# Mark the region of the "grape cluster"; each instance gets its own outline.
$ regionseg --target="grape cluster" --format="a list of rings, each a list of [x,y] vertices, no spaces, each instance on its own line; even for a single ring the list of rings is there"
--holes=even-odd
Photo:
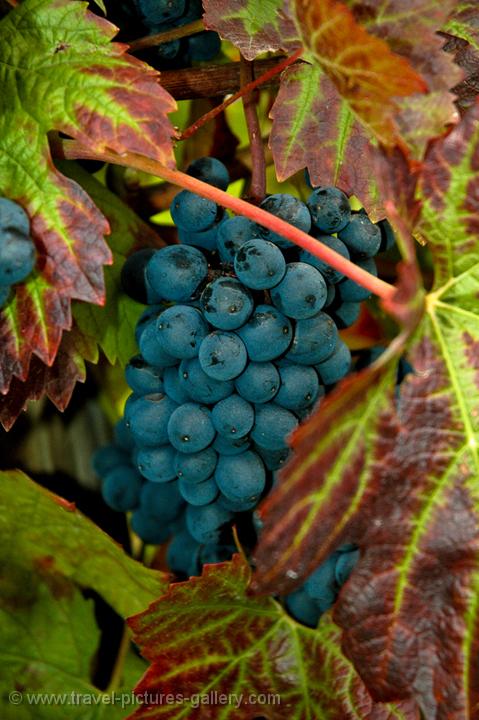
[[[180,244],[135,253],[125,263],[122,274],[123,288],[136,299],[148,304],[135,329],[139,352],[126,367],[126,379],[131,390],[114,445],[100,450],[95,459],[105,501],[116,510],[132,511],[132,528],[146,543],[162,543],[170,539],[166,558],[172,570],[181,575],[197,575],[203,563],[227,559],[234,551],[230,524],[249,516],[276,480],[276,473],[289,457],[288,436],[321,400],[328,390],[351,370],[351,353],[337,331],[352,324],[369,292],[277,234],[245,218],[228,216],[216,203],[188,191],[181,191],[174,199],[170,210],[178,229]],[[393,236],[387,223],[372,224],[365,212],[352,212],[347,196],[334,187],[315,187],[306,203],[284,193],[265,198],[261,207],[311,235],[376,274],[374,255],[392,245]],[[355,548],[347,545],[335,553],[308,579],[308,584],[285,600],[292,614],[309,625],[332,601],[358,554]],[[188,173],[224,190],[229,184],[228,172],[222,163],[212,158],[201,158],[188,167]],[[324,597],[317,587],[324,584]]]
[[[36,256],[34,244],[30,236],[30,224],[28,216],[20,205],[3,196],[0,200],[0,309],[4,306],[9,298],[12,285],[16,284],[24,280],[33,271]]]

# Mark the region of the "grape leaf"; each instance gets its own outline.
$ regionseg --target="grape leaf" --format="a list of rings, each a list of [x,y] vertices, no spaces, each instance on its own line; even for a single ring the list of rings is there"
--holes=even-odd
[[[168,592],[141,614],[129,619],[135,641],[151,666],[134,691],[141,696],[145,693],[154,700],[138,709],[131,717],[137,720],[199,718],[248,720],[259,717],[290,720],[312,718],[327,720],[400,720],[419,720],[417,709],[412,701],[396,706],[374,703],[338,646],[339,631],[326,616],[316,632],[300,625],[286,615],[279,604],[270,598],[252,599],[245,595],[251,571],[241,556],[235,556],[231,562],[205,566],[202,577],[171,586]],[[172,693],[173,701],[166,701],[167,694]]]
[[[0,499],[0,552],[14,558],[17,565],[31,571],[32,566],[47,568],[50,574],[59,573],[80,586],[95,589],[123,617],[142,610],[166,589],[165,575],[149,569],[130,558],[101,530],[66,501],[40,487],[20,471],[0,472],[2,487]]]
[[[86,10],[85,4],[63,0],[25,0],[0,21],[0,47],[2,95],[0,102],[0,192],[21,204],[30,215],[32,236],[38,252],[36,270],[26,282],[16,287],[14,296],[0,316],[0,392],[7,392],[13,376],[25,381],[32,353],[48,366],[54,361],[64,330],[71,327],[70,299],[77,299],[100,304],[104,302],[103,265],[111,261],[110,251],[102,239],[109,229],[107,223],[81,188],[54,168],[50,155],[47,132],[54,130],[62,131],[94,151],[109,149],[141,153],[167,164],[173,164],[172,138],[174,131],[166,116],[175,106],[174,101],[158,83],[158,74],[139,61],[125,54],[125,46],[109,42],[117,30],[111,24]]]
[[[303,168],[307,167],[312,185],[336,185],[349,195],[355,194],[374,219],[384,215],[378,197],[378,190],[372,170],[371,145],[367,132],[350,110],[346,101],[342,99],[333,83],[319,67],[304,63],[287,69],[282,74],[279,92],[271,111],[273,122],[270,140],[278,180],[284,180]]]
[[[355,495],[346,500],[339,494],[337,505],[331,503],[334,489],[341,486],[328,469],[324,436],[310,450],[310,457],[293,460],[277,490],[267,499],[266,532],[255,557],[261,561],[255,591],[274,585],[274,572],[264,552],[274,530],[270,523],[280,496],[289,516],[295,513],[301,524],[293,529],[302,541],[307,560],[288,561],[282,552],[293,536],[276,532],[281,547],[275,547],[280,583],[288,570],[298,583],[308,571],[310,558],[323,556],[343,536],[361,543],[361,559],[340,595],[334,616],[344,631],[343,645],[375,700],[415,697],[425,717],[474,718],[479,700],[479,678],[477,668],[478,629],[479,545],[477,477],[479,473],[479,293],[479,104],[474,105],[454,132],[430,146],[419,183],[423,207],[418,229],[428,241],[434,258],[435,284],[426,299],[426,313],[415,335],[409,356],[415,370],[402,384],[399,399],[385,413],[380,406],[363,432],[359,447],[371,440],[373,459],[366,477],[358,476],[353,465],[344,464],[344,471],[366,485],[370,500],[354,508]],[[298,431],[306,436],[322,425],[336,398],[333,394],[316,416],[312,427]],[[309,483],[297,471],[295,494],[291,475],[301,462],[307,468],[315,463],[316,478]],[[335,436],[340,436],[351,412],[356,413],[355,405],[334,417]],[[325,499],[314,516],[300,513],[322,495]],[[336,466],[347,456],[347,447],[337,451]],[[338,405],[342,395],[351,385],[346,385],[335,394]],[[331,528],[337,528],[331,543]]]
[[[456,37],[464,40],[476,50],[479,50],[479,15],[476,1],[466,1],[464,2],[458,2],[455,10],[448,19],[443,28],[445,32]]]
[[[453,89],[459,111],[463,113],[474,104],[475,100],[479,94],[479,51],[476,47],[460,37],[441,33],[446,39],[444,50],[451,53],[454,57],[455,63],[465,70],[465,76],[463,80],[456,85]]]
[[[204,0],[203,4],[205,11],[204,20],[207,27],[218,32],[222,38],[229,40],[240,49],[245,58],[252,60],[258,55],[262,53],[281,49],[289,52],[298,49],[301,45],[291,12],[290,0],[264,0],[260,3],[253,0]]]

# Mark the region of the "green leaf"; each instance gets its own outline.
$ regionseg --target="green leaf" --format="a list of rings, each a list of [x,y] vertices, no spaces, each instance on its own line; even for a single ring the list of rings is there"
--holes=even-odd
[[[474,1],[458,2],[455,10],[444,25],[443,30],[448,33],[454,36],[462,39],[468,42],[475,50],[479,50],[479,28],[477,3]]]
[[[33,353],[46,365],[53,364],[64,330],[71,328],[70,299],[100,304],[104,302],[103,265],[111,261],[110,252],[102,238],[108,231],[107,224],[83,190],[56,170],[51,160],[48,136],[49,131],[62,131],[93,151],[112,149],[119,153],[136,152],[168,164],[173,165],[172,137],[175,133],[166,115],[176,107],[174,101],[158,83],[158,74],[146,65],[125,54],[125,46],[110,42],[116,31],[108,22],[88,12],[84,3],[61,0],[25,0],[0,21],[1,96],[0,103],[0,193],[20,203],[31,219],[31,233],[37,249],[36,270],[26,282],[18,285],[0,316],[1,349],[0,354],[0,392],[6,393],[14,376],[25,381]]]
[[[94,589],[123,617],[139,612],[165,590],[165,577],[160,573],[149,569],[129,557],[102,531],[67,502],[43,489],[21,472],[12,471],[0,473],[2,488],[0,499],[0,557],[5,564],[13,556],[17,565],[30,570],[36,566],[47,566],[53,573],[59,573],[80,586]]]
[[[170,591],[141,614],[129,620],[135,641],[152,665],[136,688],[137,694],[150,693],[158,699],[158,693],[180,695],[187,699],[142,705],[132,717],[136,720],[178,720],[182,718],[251,720],[259,716],[276,720],[320,719],[325,720],[393,720],[420,720],[414,703],[408,702],[396,707],[375,703],[339,648],[339,632],[326,615],[316,631],[298,624],[285,613],[280,605],[270,598],[254,599],[246,595],[251,570],[240,556],[235,556],[232,562],[205,566],[202,577],[170,586]]]

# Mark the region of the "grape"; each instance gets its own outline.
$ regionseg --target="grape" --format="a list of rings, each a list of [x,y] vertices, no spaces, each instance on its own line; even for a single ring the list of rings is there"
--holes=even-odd
[[[212,447],[221,455],[232,456],[240,454],[249,448],[250,443],[248,437],[244,437],[233,440],[230,440],[218,434],[216,437]]]
[[[252,439],[259,445],[267,450],[280,450],[287,446],[287,438],[292,431],[297,427],[298,421],[294,414],[288,410],[275,403],[262,404],[256,408],[255,421],[251,434]]]
[[[303,365],[310,365],[319,363],[326,359],[333,353],[336,343],[338,335],[337,328],[330,316],[322,312],[320,312],[311,318],[300,320],[296,323],[296,327],[294,336],[291,347],[286,356],[289,361]]]
[[[35,247],[30,238],[21,234],[16,228],[4,227],[0,229],[0,286],[9,286],[22,281],[31,273],[35,265],[36,255]]]
[[[199,345],[208,333],[208,326],[201,313],[195,308],[185,305],[176,305],[165,310],[157,320],[158,339],[162,348],[167,354],[180,359],[190,359],[198,355]]]
[[[217,249],[218,230],[225,220],[222,218],[208,229],[206,230],[197,232],[180,228],[178,230],[178,236],[180,243],[197,247],[211,252]]]
[[[174,463],[176,454],[174,449],[169,445],[163,445],[163,446],[140,448],[136,458],[138,470],[149,481],[162,483],[171,481],[176,478],[176,472]]]
[[[239,501],[241,500],[233,500],[220,493],[218,501],[225,509],[235,513],[248,511],[254,509],[258,503],[259,497],[261,496],[254,496],[250,499]]]
[[[257,290],[272,288],[280,282],[285,273],[286,265],[284,257],[280,249],[272,243],[258,238],[254,238],[241,245],[234,258],[234,266],[235,272],[239,279],[246,287]]]
[[[263,447],[255,442],[254,446],[256,451],[262,459],[264,464],[268,470],[273,471],[280,469],[284,465],[290,454],[289,448],[283,447],[277,450],[271,450]]]
[[[24,209],[17,203],[8,198],[2,197],[0,200],[0,231],[5,230],[13,230],[20,234],[20,235],[28,237],[30,233],[30,221],[28,216]]]
[[[136,443],[140,446],[151,446],[168,444],[168,435],[167,428],[170,417],[174,411],[178,408],[177,404],[165,395],[160,393],[140,397],[134,400],[129,409],[127,424]]]
[[[106,473],[102,485],[102,495],[107,505],[116,511],[125,512],[133,509],[138,506],[142,481],[141,475],[130,465],[118,465]]]
[[[337,285],[339,296],[344,302],[359,302],[368,299],[371,295],[371,291],[359,284],[349,278],[345,278]],[[357,265],[368,272],[377,277],[377,267],[374,259],[370,258],[356,262]]]
[[[163,522],[170,522],[174,520],[178,517],[184,506],[184,501],[179,491],[178,483],[175,481],[167,483],[157,483],[146,481],[143,485],[140,496],[140,508],[145,512],[156,517]]]
[[[201,296],[200,303],[205,316],[209,323],[215,327],[224,330],[233,330],[238,328],[246,322],[252,313],[254,304],[251,294],[247,288],[234,278],[228,277],[221,277],[206,285]]]
[[[189,402],[177,407],[171,415],[168,424],[168,437],[172,445],[178,450],[184,453],[195,453],[204,449],[213,441],[215,434],[215,430],[211,418],[211,414],[207,408],[196,403]]]
[[[133,450],[135,445],[129,429],[126,424],[125,418],[123,417],[115,424],[114,429],[114,438],[117,445],[124,451],[128,451]]]
[[[295,262],[287,264],[285,275],[279,284],[271,290],[271,299],[275,306],[288,317],[296,319],[304,319],[313,316],[323,307],[327,297],[327,290],[326,283],[319,271],[311,265],[301,262]]]
[[[127,451],[114,444],[108,444],[96,450],[92,458],[92,466],[95,473],[102,478],[111,470],[119,466],[129,465],[129,455]]]
[[[190,299],[200,284],[207,277],[208,267],[204,256],[197,248],[181,245],[171,245],[157,250],[149,262],[146,269],[147,277],[152,287],[166,300],[181,302]]]
[[[179,374],[180,388],[184,390],[190,397],[193,400],[200,403],[213,404],[230,395],[233,391],[234,386],[232,380],[222,381],[215,380],[205,373],[200,364],[198,357],[191,360],[183,360],[180,365],[179,370]]]
[[[148,28],[155,25],[159,25],[169,20],[173,20],[180,17],[185,12],[185,0],[133,0],[143,21]]]
[[[335,285],[329,285],[328,283],[327,288],[327,297],[324,306],[324,308],[328,308],[332,305],[335,300],[336,296],[336,290]]]
[[[199,557],[200,547],[199,543],[193,539],[188,531],[185,530],[174,536],[168,547],[166,557],[168,565],[174,573],[182,573],[189,577],[198,574],[200,569]]]
[[[333,354],[329,358],[316,366],[318,372],[324,385],[330,385],[336,383],[350,372],[351,366],[351,353],[347,345],[339,338]]]
[[[155,252],[154,248],[145,248],[134,253],[128,257],[122,267],[120,279],[122,289],[128,296],[141,303],[146,304],[154,304],[159,298],[147,280],[146,273],[146,267],[148,262]]]
[[[187,190],[183,190],[175,196],[171,206],[171,215],[176,225],[181,228],[197,232],[209,229],[215,223],[222,212],[214,201],[207,199]]]
[[[183,481],[191,483],[199,483],[209,478],[214,472],[217,461],[217,454],[211,446],[205,449],[196,453],[186,454],[179,452],[176,453],[174,464],[177,476]]]
[[[247,354],[245,345],[241,339],[234,333],[216,331],[206,336],[200,345],[199,354],[199,361],[201,366],[205,373],[214,379],[222,381],[230,380],[238,376],[242,372],[246,365],[247,361]]]
[[[355,549],[351,551],[338,553],[335,569],[335,577],[337,585],[340,587],[347,581],[359,558],[359,549]]]
[[[231,545],[219,545],[214,543],[210,543],[203,546],[200,551],[200,559],[203,564],[206,564],[224,562],[230,560],[232,556],[236,551],[235,547]]]
[[[312,265],[319,270],[327,282],[332,285],[338,282],[344,277],[343,273],[335,269],[319,258],[304,250],[300,251],[299,259],[303,262]],[[343,257],[349,260],[350,256],[348,248],[339,238],[332,236],[319,234],[317,237],[318,241],[339,254]]]
[[[179,405],[188,402],[192,399],[181,382],[178,367],[172,367],[166,368],[164,372],[164,392]]]
[[[287,609],[294,619],[306,626],[313,628],[317,626],[321,613],[315,600],[309,596],[304,589],[301,588],[285,597],[285,602]]]
[[[205,31],[188,37],[188,43],[189,51],[191,59],[195,61],[207,61],[212,59],[219,53],[221,46],[221,41],[217,33],[212,31]]]
[[[352,256],[356,259],[370,258],[376,255],[379,250],[381,242],[381,233],[379,227],[371,222],[366,214],[361,211],[352,215],[350,222],[342,231],[338,233],[339,237],[345,244],[348,248]]]
[[[242,216],[237,216],[227,219],[222,223],[218,230],[217,239],[217,245],[221,261],[225,263],[232,264],[237,253],[243,244],[255,237],[255,224],[250,220]]]
[[[332,316],[339,329],[343,329],[351,326],[358,320],[360,313],[360,303],[356,302],[343,302],[333,310]]]
[[[217,432],[221,435],[232,440],[236,438],[240,438],[249,433],[253,425],[255,413],[253,407],[239,395],[233,394],[216,404],[212,411],[212,418],[213,424]]]
[[[213,477],[199,483],[192,483],[179,479],[179,488],[183,498],[187,502],[191,505],[198,506],[203,506],[209,504],[218,496],[219,492],[217,485]]]
[[[143,332],[148,325],[153,324],[153,320],[157,318],[159,315],[167,306],[165,303],[160,303],[145,308],[138,321],[135,328],[135,340],[138,345]]]
[[[140,354],[131,358],[125,369],[125,375],[126,381],[132,391],[141,395],[144,394],[158,393],[163,391],[163,369],[149,365]]]
[[[318,187],[312,192],[307,201],[307,205],[311,214],[313,225],[323,233],[331,233],[340,231],[347,225],[350,220],[351,214],[350,204],[346,195],[339,189],[332,187]]]
[[[269,361],[283,354],[288,348],[291,343],[293,334],[290,321],[278,310],[270,305],[263,304],[257,306],[250,320],[237,331],[244,343],[249,357],[252,361],[259,362]]]
[[[262,209],[284,220],[304,232],[309,233],[311,226],[311,218],[310,213],[306,205],[298,199],[288,194],[277,193],[270,196],[263,200],[260,206]],[[265,239],[274,243],[281,248],[294,247],[293,243],[289,241],[281,235],[259,225],[257,234]]]
[[[233,456],[220,456],[217,465],[214,476],[217,486],[225,497],[231,500],[240,502],[252,500],[259,497],[264,490],[266,478],[264,466],[259,456],[254,452],[248,450],[239,455]]]
[[[378,252],[383,252],[391,249],[395,245],[396,241],[393,229],[391,225],[387,219],[383,219],[377,223],[377,225],[381,233],[381,244]]]
[[[195,160],[189,165],[186,171],[187,174],[225,191],[226,191],[230,181],[228,170],[222,162],[212,157],[203,157]]]
[[[145,509],[136,510],[132,515],[131,520],[131,528],[146,544],[162,544],[169,539],[170,532],[168,526],[164,522],[154,515],[149,514]]]
[[[274,402],[291,411],[302,410],[313,404],[320,394],[320,387],[317,372],[311,367],[286,362],[279,365],[279,373],[281,381],[281,385]]]
[[[141,333],[139,340],[139,348],[142,356],[147,363],[158,368],[163,368],[176,365],[178,360],[166,352],[160,344],[157,326],[157,320],[153,317],[145,325]]]
[[[232,513],[221,506],[217,500],[207,505],[199,507],[188,505],[186,511],[186,522],[187,528],[192,537],[200,543],[207,543],[218,542],[220,534],[220,528],[232,518]]]
[[[253,403],[260,403],[269,402],[276,394],[280,386],[280,376],[275,366],[269,362],[250,362],[240,376],[235,381],[235,387],[238,393],[246,400]]]
[[[0,286],[0,308],[3,308],[7,302],[8,299],[10,295],[11,290],[11,286],[5,285],[7,286]]]
[[[307,579],[304,584],[304,588],[307,593],[318,602],[321,612],[327,611],[334,603],[336,595],[334,586],[335,582],[335,570],[337,559],[337,553],[332,553]]]

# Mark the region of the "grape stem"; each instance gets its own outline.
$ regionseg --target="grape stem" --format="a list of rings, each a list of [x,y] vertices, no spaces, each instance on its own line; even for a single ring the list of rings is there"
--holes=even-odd
[[[264,73],[254,80],[244,85],[233,95],[207,113],[202,116],[182,132],[179,138],[181,140],[185,140],[192,136],[198,129],[222,112],[230,105],[239,99],[247,95],[266,82],[283,71],[284,69],[298,60],[304,49],[300,48],[292,55],[279,63]]]
[[[164,32],[146,36],[127,43],[129,46],[129,50],[134,52],[148,48],[155,47],[168,42],[190,36],[201,32],[205,29],[204,24],[202,19],[198,19],[182,26]]]
[[[152,159],[132,153],[119,154],[109,151],[98,152],[82,146],[74,140],[59,140],[53,149],[65,159],[94,159],[135,169],[157,177],[213,201],[237,214],[242,215],[284,237],[321,260],[378,296],[386,300],[391,299],[397,290],[394,286],[372,275],[323,244],[318,240],[281,219],[250,203],[232,196],[215,187],[177,170],[171,169]]]
[[[248,133],[252,164],[252,173],[250,191],[249,193],[251,201],[257,204],[264,199],[266,192],[266,163],[260,125],[256,108],[257,100],[257,92],[253,91],[243,96],[242,100],[246,124]],[[252,62],[246,60],[242,55],[241,59],[240,78],[241,88],[251,83],[253,79],[253,67]]]

